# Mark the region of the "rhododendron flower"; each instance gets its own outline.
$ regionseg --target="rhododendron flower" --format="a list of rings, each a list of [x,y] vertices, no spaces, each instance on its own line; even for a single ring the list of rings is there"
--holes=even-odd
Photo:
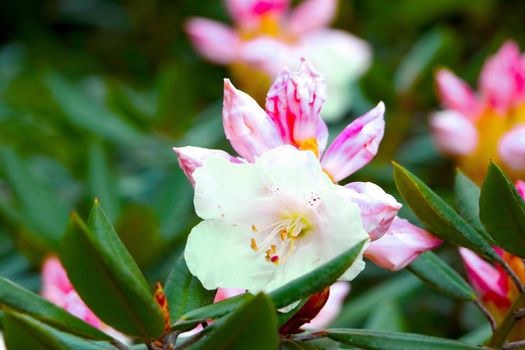
[[[485,174],[490,159],[501,164],[509,175],[514,179],[525,177],[525,56],[521,54],[517,45],[511,41],[507,41],[498,52],[485,63],[479,79],[479,93],[477,94],[465,83],[448,70],[442,69],[436,75],[437,86],[440,97],[445,110],[434,115],[431,121],[435,142],[441,151],[455,158],[461,169],[477,182],[481,182]]]
[[[283,145],[290,145],[300,150],[313,152],[323,170],[334,183],[344,179],[368,163],[376,154],[384,132],[384,107],[382,103],[347,126],[326,150],[328,135],[327,127],[320,115],[326,96],[326,84],[324,79],[303,60],[300,68],[295,72],[285,69],[278,77],[268,93],[265,111],[250,96],[234,88],[229,80],[225,80],[224,93],[223,122],[226,136],[240,157],[234,157],[222,151],[201,149],[196,147],[186,147],[174,148],[179,157],[179,164],[192,183],[196,182],[193,173],[207,160],[212,158],[215,153],[226,162],[239,163],[252,163],[269,151]],[[437,246],[442,242],[425,231],[417,228],[402,220],[397,220],[398,224],[388,233],[401,206],[393,197],[386,193],[378,185],[367,183],[353,183],[337,187],[340,196],[346,201],[358,205],[362,224],[377,248],[366,253],[373,261],[385,268],[395,270],[402,268],[411,262],[421,253]],[[385,240],[381,245],[382,236]]]
[[[185,259],[189,269],[207,289],[224,288],[244,288],[250,291],[273,290],[295,279],[327,262],[368,237],[361,223],[359,208],[355,204],[342,200],[337,187],[323,171],[313,152],[302,152],[286,144],[266,152],[256,159],[254,163],[238,164],[219,158],[209,158],[193,174],[195,181],[195,210],[203,221],[190,232],[185,251]],[[352,280],[365,266],[360,256],[349,269],[341,276],[341,280]]]
[[[187,22],[186,30],[197,51],[210,61],[220,64],[227,64],[238,81],[242,82],[242,87],[255,96],[262,98],[270,81],[278,75],[283,66],[294,66],[300,57],[305,57],[314,63],[327,77],[330,97],[327,107],[322,111],[326,119],[338,119],[348,109],[351,99],[353,85],[369,66],[371,58],[371,51],[367,43],[343,31],[326,28],[334,18],[337,6],[337,0],[305,0],[293,10],[289,10],[289,1],[281,0],[226,0],[226,5],[236,27],[232,28],[217,22],[200,18],[191,19]]]
[[[58,258],[53,256],[45,259],[42,270],[42,288],[41,295],[46,299],[86,322],[94,327],[99,329],[111,336],[122,341],[127,342],[126,337],[112,328],[103,323],[83,302],[71,283],[68,278],[66,272]]]
[[[466,269],[467,275],[472,285],[480,296],[482,302],[498,324],[501,323],[511,307],[514,301],[519,296],[519,291],[509,276],[500,265],[493,265],[487,262],[473,252],[465,248],[460,248],[460,253],[463,259]],[[525,282],[525,267],[523,259],[512,255],[498,247],[494,247],[496,251],[516,274],[523,284]],[[525,330],[525,320],[520,320],[513,330],[508,340],[520,340]],[[518,181],[517,186],[518,191],[525,199],[525,183],[522,181]]]

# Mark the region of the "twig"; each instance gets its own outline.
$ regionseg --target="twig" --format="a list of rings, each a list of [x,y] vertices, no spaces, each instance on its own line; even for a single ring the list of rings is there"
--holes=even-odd
[[[525,340],[521,340],[523,341],[519,341],[507,343],[501,348],[504,350],[509,350],[520,349],[525,348]]]
[[[479,300],[475,300],[474,303],[486,317],[487,318],[489,322],[493,332],[496,330],[497,326],[496,322],[493,317],[490,313],[485,307]]]
[[[177,350],[187,349],[187,348],[195,343],[201,339],[205,335],[204,328],[203,331],[202,331],[191,337],[185,342],[174,348]]]
[[[496,329],[493,335],[490,340],[488,345],[497,348],[503,346],[508,335],[511,332],[519,318],[516,317],[515,310],[521,310],[525,305],[525,293],[520,293],[517,298],[512,305],[504,319],[501,323]]]
[[[111,342],[112,345],[116,348],[120,350],[130,350],[130,348],[129,347],[118,340],[116,339],[112,339]]]
[[[294,336],[293,338],[294,340],[305,341],[314,340],[316,339],[325,337],[327,334],[327,332],[325,331],[318,331],[320,332],[316,332],[304,335]]]
[[[523,308],[515,310],[514,315],[514,317],[518,320],[523,319],[525,316],[525,308]]]
[[[525,288],[522,283],[518,276],[516,274],[510,267],[502,258],[501,261],[497,261],[500,265],[510,277],[518,289],[520,293],[524,293],[525,292]]]

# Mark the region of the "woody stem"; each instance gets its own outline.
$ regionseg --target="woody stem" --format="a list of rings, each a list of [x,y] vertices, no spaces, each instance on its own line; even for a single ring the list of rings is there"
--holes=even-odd
[[[516,323],[520,319],[516,314],[516,310],[522,309],[525,305],[525,293],[521,292],[518,297],[514,302],[500,325],[496,329],[489,341],[488,345],[495,348],[501,348],[505,342],[507,337],[514,327]]]

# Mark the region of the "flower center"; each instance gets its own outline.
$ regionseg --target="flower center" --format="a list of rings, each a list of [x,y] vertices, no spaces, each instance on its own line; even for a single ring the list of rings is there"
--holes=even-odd
[[[298,149],[305,151],[308,150],[312,151],[316,156],[318,159],[319,157],[319,152],[318,143],[316,138],[310,138],[300,142],[299,141],[297,145]]]
[[[250,243],[250,247],[255,251],[265,251],[265,258],[267,262],[277,265],[284,263],[296,248],[296,240],[301,237],[304,233],[310,229],[310,226],[304,217],[296,215],[291,216],[273,223],[262,229],[253,224],[251,228],[253,233],[256,238],[251,238]],[[257,243],[258,238],[263,240]]]

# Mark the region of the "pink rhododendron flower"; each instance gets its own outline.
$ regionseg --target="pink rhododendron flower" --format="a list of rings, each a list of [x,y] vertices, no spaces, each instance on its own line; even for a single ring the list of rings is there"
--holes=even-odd
[[[234,75],[244,88],[259,99],[270,80],[278,75],[283,66],[294,66],[300,57],[305,57],[314,63],[327,77],[330,98],[323,112],[324,118],[337,119],[346,112],[351,100],[352,86],[368,67],[370,63],[371,51],[368,44],[346,32],[327,28],[336,13],[338,0],[306,0],[293,9],[289,9],[291,1],[275,0],[226,0],[226,6],[234,22],[234,28],[230,28],[220,23],[200,18],[190,19],[186,25],[186,30],[195,48],[202,56],[215,63],[229,65]]]
[[[495,55],[487,60],[480,75],[479,84],[479,93],[475,93],[468,85],[448,70],[439,70],[436,76],[437,89],[445,111],[434,114],[431,124],[436,145],[442,152],[455,158],[460,168],[474,180],[480,183],[483,178],[490,158],[500,164],[513,179],[525,178],[525,55],[521,54],[517,45],[511,41],[507,41]]]
[[[328,148],[326,152],[327,128],[320,115],[326,95],[325,80],[303,60],[300,68],[296,71],[284,70],[269,90],[265,110],[246,94],[234,88],[227,79],[225,83],[225,100],[223,110],[223,117],[225,132],[233,147],[243,158],[238,158],[226,155],[221,151],[204,150],[200,151],[196,148],[176,148],[180,164],[192,183],[195,183],[194,172],[196,166],[200,166],[216,152],[219,158],[236,162],[253,162],[270,150],[286,143],[300,150],[313,152],[324,171],[334,183],[347,177],[368,163],[376,154],[384,132],[384,107],[382,103],[363,116],[350,123]],[[396,220],[396,215],[401,206],[394,198],[372,183],[351,183],[345,186],[337,186],[338,194],[347,202],[355,204],[359,207],[362,224],[377,248],[369,255],[374,262],[387,269],[400,269],[410,263],[421,253],[437,246],[441,242],[426,231],[417,228],[400,219]],[[391,243],[393,249],[384,249]],[[196,159],[200,154],[204,155],[201,160]],[[397,225],[390,226],[395,220]]]

